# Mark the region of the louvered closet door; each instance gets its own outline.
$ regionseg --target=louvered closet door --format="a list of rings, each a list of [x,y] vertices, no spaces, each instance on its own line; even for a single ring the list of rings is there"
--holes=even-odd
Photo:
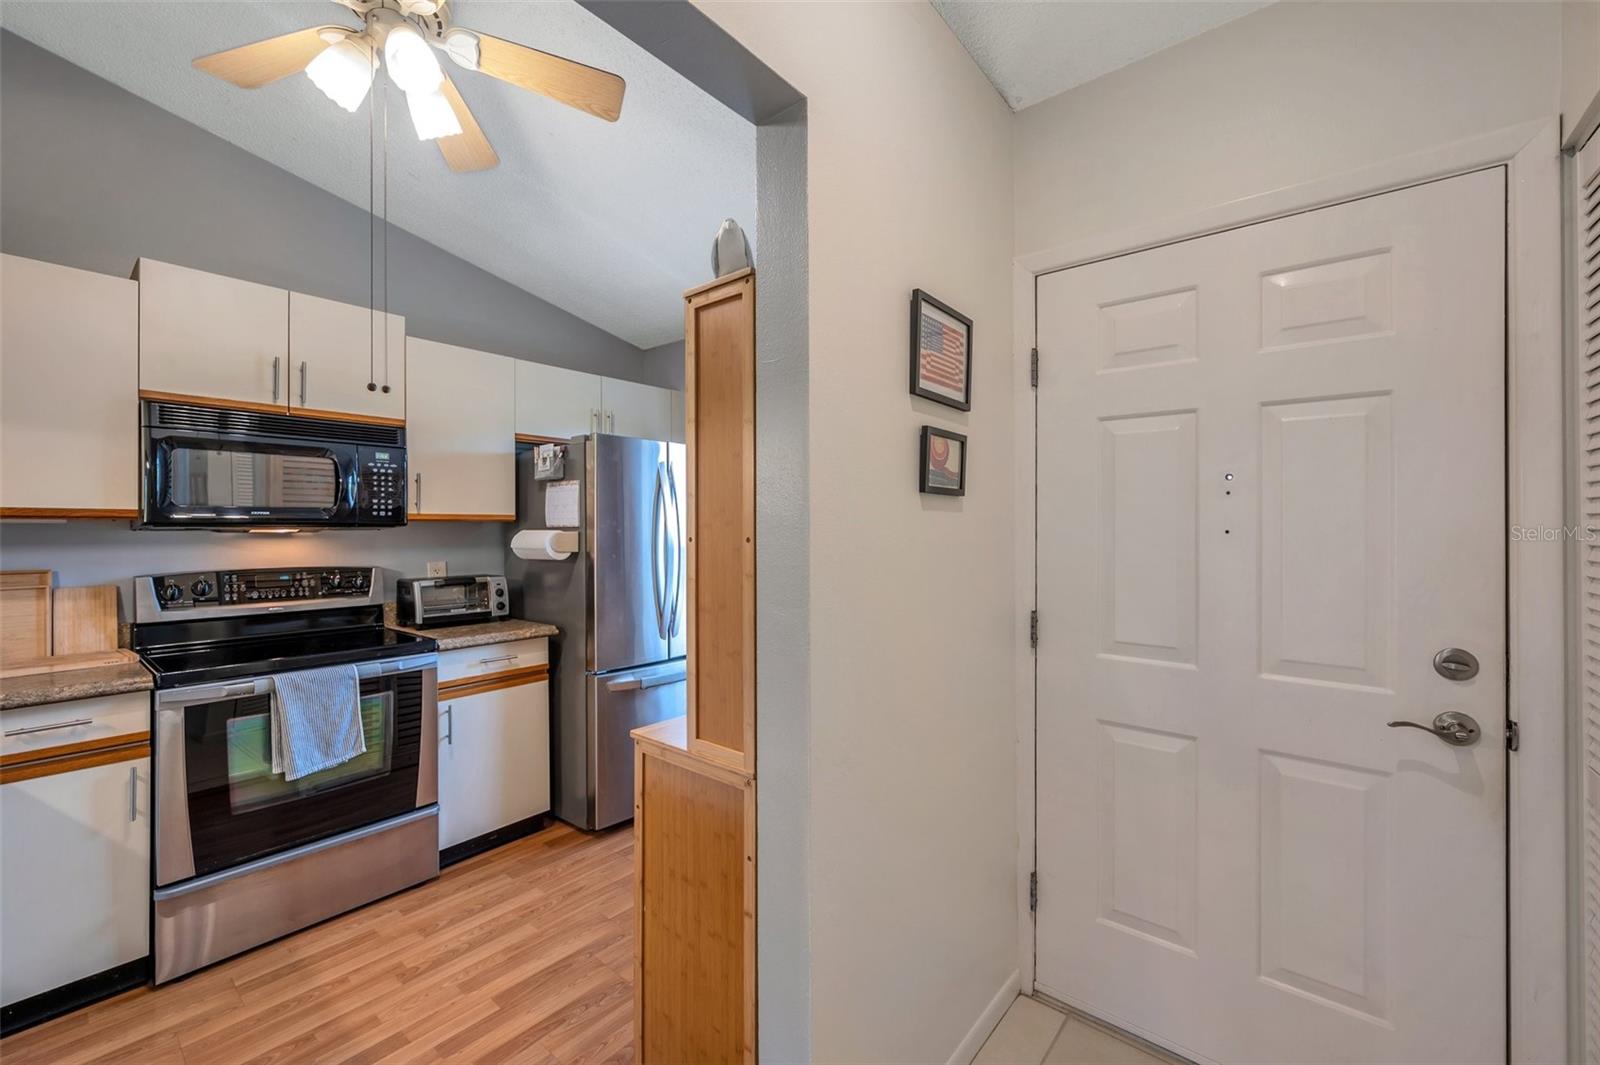
[[[1496,168],[1039,277],[1037,849],[1037,988],[1198,1059],[1228,1062],[1499,1062],[1505,1054],[1505,696],[1504,171]],[[1477,745],[1460,747],[1390,721],[1428,722],[1446,709],[1470,713],[1483,730]],[[1472,651],[1482,671],[1465,683],[1439,675],[1432,659],[1448,646]]]
[[[1600,1061],[1600,136],[1592,136],[1577,156],[1573,245],[1579,379],[1577,383],[1579,482],[1577,497],[1583,534],[1578,539],[1581,599],[1579,606],[1582,647],[1580,693],[1583,709],[1584,801],[1583,805],[1585,1000],[1586,1061]]]

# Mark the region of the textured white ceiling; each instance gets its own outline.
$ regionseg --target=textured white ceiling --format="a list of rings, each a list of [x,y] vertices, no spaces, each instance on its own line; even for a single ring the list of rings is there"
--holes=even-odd
[[[389,109],[391,157],[387,211],[394,224],[642,348],[682,338],[682,290],[710,279],[709,249],[722,218],[733,217],[754,233],[755,129],[572,0],[519,3],[459,0],[453,6],[457,23],[619,73],[628,83],[621,119],[612,124],[498,81],[446,65],[500,156],[498,168],[478,174],[453,174],[432,144],[416,140],[400,93],[393,91]],[[239,89],[192,69],[191,58],[310,25],[358,23],[348,10],[325,0],[214,0],[210,2],[5,0],[0,6],[0,25],[356,205],[369,206],[369,108],[347,115],[300,75],[254,90]]]
[[[1030,0],[930,0],[972,57],[1013,110],[1017,111],[1268,5],[1269,0]]]

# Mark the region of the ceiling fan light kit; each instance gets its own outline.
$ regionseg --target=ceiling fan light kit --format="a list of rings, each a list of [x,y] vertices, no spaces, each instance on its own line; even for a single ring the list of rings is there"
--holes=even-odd
[[[407,91],[406,96],[409,111],[418,137],[423,140],[430,140],[462,134],[462,127],[455,114],[450,103],[438,87],[429,92]]]
[[[376,68],[376,54],[365,39],[354,35],[347,35],[334,42],[316,56],[307,66],[305,72],[314,85],[345,111],[353,113],[358,110],[370,89]]]
[[[497,165],[498,158],[461,95],[446,76],[434,51],[443,52],[455,65],[548,97],[613,123],[619,118],[626,83],[615,74],[495,37],[451,25],[449,0],[334,0],[359,16],[366,25],[359,30],[336,26],[313,27],[194,59],[194,67],[243,88],[256,89],[303,70],[317,88],[344,110],[354,113],[368,96],[381,52],[391,80],[404,91],[418,139],[435,141],[446,164],[457,172],[484,170]]]

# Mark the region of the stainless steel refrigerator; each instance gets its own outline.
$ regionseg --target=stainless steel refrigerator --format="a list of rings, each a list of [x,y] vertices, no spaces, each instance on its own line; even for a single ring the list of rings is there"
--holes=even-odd
[[[571,515],[575,481],[580,550],[564,561],[524,561],[507,550],[506,568],[515,616],[557,623],[563,633],[556,643],[551,692],[553,813],[582,829],[600,829],[629,819],[633,812],[633,729],[686,713],[686,629],[684,519],[687,504],[683,445],[602,434],[575,438],[567,446],[561,480],[535,479],[536,449],[523,449],[518,456],[518,530],[551,528],[551,521]]]

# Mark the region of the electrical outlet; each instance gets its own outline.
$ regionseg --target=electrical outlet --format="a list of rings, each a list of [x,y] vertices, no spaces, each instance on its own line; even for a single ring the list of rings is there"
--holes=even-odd
[[[446,576],[446,562],[442,561],[430,561],[426,563],[426,576],[432,578]]]

